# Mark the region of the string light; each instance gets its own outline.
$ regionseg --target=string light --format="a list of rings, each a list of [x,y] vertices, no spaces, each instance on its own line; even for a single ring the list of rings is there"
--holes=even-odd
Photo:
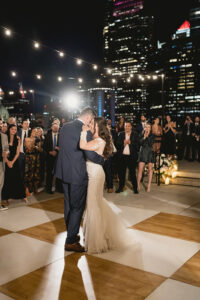
[[[42,76],[39,74],[37,74],[36,77],[38,80],[42,79]]]
[[[153,80],[155,80],[159,77],[157,75],[153,75]]]
[[[9,95],[14,95],[14,92],[13,91],[9,91]]]
[[[81,65],[82,64],[82,60],[81,59],[77,59],[76,61],[78,65]]]
[[[40,48],[40,44],[38,42],[34,42],[34,48],[39,49]]]
[[[15,71],[12,71],[11,74],[12,77],[16,77],[17,75]]]
[[[83,79],[82,78],[78,78],[78,82],[81,83],[83,82]]]
[[[130,77],[133,78],[135,76],[132,74],[130,74]]]
[[[99,83],[100,83],[100,79],[97,79],[96,82]]]
[[[129,78],[127,78],[127,82],[131,82],[131,79]]]
[[[34,90],[29,90],[30,93],[34,93]]]
[[[116,79],[112,79],[112,83],[116,83]]]
[[[111,69],[107,69],[107,73],[110,74],[112,73],[112,70]]]
[[[60,82],[62,82],[63,78],[60,76],[56,79]]]
[[[98,66],[97,65],[93,65],[93,69],[96,70],[98,69]]]
[[[60,51],[58,52],[60,57],[64,57],[65,56],[64,52]]]
[[[5,35],[10,37],[12,34],[11,30],[6,28],[4,31]]]

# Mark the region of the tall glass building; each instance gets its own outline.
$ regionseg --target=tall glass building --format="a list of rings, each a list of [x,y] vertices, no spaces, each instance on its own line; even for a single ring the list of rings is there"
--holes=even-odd
[[[195,5],[190,11],[188,20],[185,20],[172,37],[170,42],[163,44],[160,49],[158,49],[157,55],[152,56],[152,61],[154,65],[154,70],[159,69],[163,70],[165,74],[164,97],[165,109],[165,113],[171,113],[172,117],[181,123],[187,114],[194,116],[200,113],[200,59],[199,61],[200,53],[200,0],[196,0]],[[161,103],[159,103],[159,99],[154,98],[150,96],[152,105],[150,106],[152,115],[160,114],[161,110]]]
[[[144,10],[144,0],[109,0],[107,9],[106,22],[104,29],[104,46],[106,66],[112,68],[112,74],[116,79],[116,91],[115,114],[118,119],[122,115],[127,119],[134,122],[137,116],[142,113],[145,113],[149,106],[147,102],[147,84],[139,79],[138,76],[147,73],[148,65],[147,55],[154,49],[152,36],[154,19],[150,16],[145,15]]]

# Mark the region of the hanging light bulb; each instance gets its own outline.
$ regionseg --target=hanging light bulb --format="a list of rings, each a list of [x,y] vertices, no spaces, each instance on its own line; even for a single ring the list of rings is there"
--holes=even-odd
[[[56,79],[60,82],[62,82],[63,78],[60,76]]]
[[[42,76],[39,74],[37,74],[36,77],[38,80],[42,79]]]
[[[112,83],[116,83],[116,79],[112,79]]]
[[[130,74],[131,79],[133,77],[135,76],[132,74]]]
[[[10,37],[12,34],[11,30],[6,28],[5,28],[4,32],[6,36]]]
[[[82,64],[82,60],[81,59],[77,59],[76,62],[79,66],[80,65]]]
[[[147,78],[150,79],[151,79],[151,76],[147,75]]]
[[[78,82],[81,83],[83,82],[83,79],[82,78],[78,78]]]
[[[96,82],[99,83],[100,83],[100,79],[97,79]]]
[[[65,53],[61,51],[58,52],[60,57],[64,57]]]
[[[157,75],[153,75],[153,80],[155,80],[159,77]]]
[[[108,74],[111,74],[112,72],[112,70],[108,68],[107,71]]]
[[[9,95],[13,95],[15,93],[13,91],[9,91]]]
[[[12,77],[16,77],[17,75],[15,71],[12,71],[11,74]]]
[[[40,46],[39,42],[34,42],[34,48],[39,49],[40,47]]]
[[[127,82],[131,82],[131,78],[127,78]]]
[[[30,93],[34,93],[34,90],[29,90]]]
[[[98,69],[98,66],[97,65],[93,65],[93,69],[96,70]]]

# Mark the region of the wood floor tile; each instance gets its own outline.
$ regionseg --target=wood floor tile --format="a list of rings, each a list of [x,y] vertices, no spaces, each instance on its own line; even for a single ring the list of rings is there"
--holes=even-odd
[[[160,213],[148,219],[133,226],[132,227],[132,228],[140,230],[147,232],[155,233],[172,237],[179,238],[185,240],[192,241],[200,243],[200,219],[178,215],[165,213]]]
[[[11,231],[1,228],[0,229],[0,237],[8,234],[13,233]]]
[[[57,198],[59,199],[48,200],[43,202],[37,203],[30,205],[30,207],[37,208],[45,210],[48,210],[53,212],[60,213],[64,214],[64,198]]]
[[[66,231],[66,228],[64,218],[62,218],[50,222],[44,223],[40,225],[29,228],[26,229],[18,232],[18,233],[47,242],[54,243],[58,234]]]
[[[199,251],[190,259],[178,270],[173,274],[171,278],[186,283],[196,286],[200,287],[200,251]]]
[[[139,270],[103,259],[83,254],[74,253],[45,267],[37,270],[4,285],[0,287],[0,291],[17,300],[31,299],[38,300],[48,299],[49,300],[61,299],[80,300],[90,299],[105,300],[117,300],[121,299],[132,300],[143,300],[163,282],[167,279],[161,276]]]

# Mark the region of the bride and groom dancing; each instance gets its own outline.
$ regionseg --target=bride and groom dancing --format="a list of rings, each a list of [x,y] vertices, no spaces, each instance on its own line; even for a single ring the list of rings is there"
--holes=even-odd
[[[125,235],[125,227],[116,213],[112,209],[103,197],[103,192],[105,177],[103,168],[104,160],[111,154],[113,149],[111,138],[105,118],[95,118],[95,114],[91,108],[84,108],[80,114],[79,119],[68,123],[63,127],[60,134],[59,153],[56,168],[56,177],[62,180],[64,192],[64,214],[67,231],[67,236],[65,246],[65,250],[78,252],[99,253],[122,246]],[[85,215],[83,223],[83,231],[85,243],[85,248],[80,243],[80,236],[78,235],[84,211]]]

